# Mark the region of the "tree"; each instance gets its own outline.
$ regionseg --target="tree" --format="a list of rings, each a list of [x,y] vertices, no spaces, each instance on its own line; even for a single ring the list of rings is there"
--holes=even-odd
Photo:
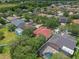
[[[13,31],[17,28],[12,24],[9,24],[8,26],[8,30],[12,32]]]
[[[0,23],[4,25],[6,24],[6,21],[0,18]]]
[[[34,53],[28,53],[26,57],[25,55],[25,58],[22,59],[37,59],[37,55]]]
[[[28,39],[26,43],[31,46],[33,47],[32,52],[34,52],[38,50],[42,45],[42,44],[46,42],[46,40],[44,36],[41,36],[36,38],[34,37],[29,39],[29,41]]]
[[[24,39],[20,38],[21,39],[24,41],[20,41],[15,47],[11,46],[12,47],[11,52],[12,59],[37,59],[37,52],[38,50],[45,41],[45,38],[42,36],[37,38],[35,37],[31,37],[30,39],[30,37],[25,39],[23,38]]]
[[[45,22],[45,26],[52,28],[55,28],[59,26],[60,24],[58,20],[59,19],[53,18],[49,19],[48,18]]]
[[[60,25],[59,20],[53,17],[53,18],[44,17],[40,16],[35,16],[37,17],[34,17],[33,21],[37,23],[42,24],[50,28],[55,28],[59,26]]]
[[[32,50],[31,46],[26,46],[28,45],[22,46],[24,45],[17,45],[19,46],[15,47],[13,54],[12,52],[13,57],[11,58],[16,59],[18,58],[19,59],[26,59],[28,52]]]
[[[1,46],[0,47],[0,53],[4,52],[3,51],[3,48],[5,47]]]
[[[64,16],[67,17],[69,16],[69,13],[66,11],[64,11]]]
[[[73,33],[71,34],[76,36],[79,35],[79,25],[77,24],[71,24],[67,25],[68,32],[69,31]]]
[[[1,41],[4,37],[4,33],[0,31],[0,39]]]
[[[28,20],[32,18],[32,16],[28,13],[29,14],[25,13],[22,15],[26,20],[26,21],[30,21]]]
[[[28,28],[24,30],[22,34],[25,36],[33,36],[33,28]]]
[[[71,19],[79,19],[79,14],[75,15],[73,15],[72,14]]]

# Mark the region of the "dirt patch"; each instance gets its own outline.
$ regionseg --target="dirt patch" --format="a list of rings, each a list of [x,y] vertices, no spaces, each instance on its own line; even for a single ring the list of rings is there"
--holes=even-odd
[[[0,54],[0,59],[11,59],[10,55],[4,54]]]

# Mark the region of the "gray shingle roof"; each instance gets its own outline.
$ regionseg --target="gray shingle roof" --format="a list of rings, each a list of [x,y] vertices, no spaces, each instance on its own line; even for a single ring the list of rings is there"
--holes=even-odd
[[[55,44],[53,44],[48,42],[44,44],[41,48],[40,50],[39,48],[39,53],[41,57],[43,55],[43,51],[49,46],[57,50],[59,50],[59,47]]]
[[[63,33],[60,33],[53,35],[40,49],[39,50],[39,54],[42,55],[44,50],[45,50],[47,46],[49,46],[59,51],[61,49],[62,51],[62,47],[65,46],[70,49],[73,50],[76,48],[76,42],[75,38],[70,35],[66,34],[68,33],[64,33],[62,34]]]
[[[26,23],[22,20],[16,19],[17,20],[12,20],[11,23],[15,25],[17,27],[21,27]]]
[[[57,34],[51,37],[48,41],[49,43],[53,43],[57,45],[61,48],[64,46],[65,46],[73,50],[74,50],[74,49],[76,46],[75,38],[69,35],[64,33],[63,35],[61,34]]]
[[[65,23],[69,22],[67,17],[60,17],[59,20],[60,23]]]

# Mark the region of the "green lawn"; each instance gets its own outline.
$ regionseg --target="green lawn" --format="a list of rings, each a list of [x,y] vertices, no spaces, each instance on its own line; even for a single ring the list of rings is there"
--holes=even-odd
[[[65,53],[60,52],[59,53],[53,54],[52,58],[50,59],[72,59],[64,54]]]
[[[10,52],[10,47],[9,46],[5,46],[2,54],[0,54],[0,59],[11,59]]]
[[[4,34],[5,38],[2,40],[0,40],[0,44],[9,44],[14,41],[16,40],[16,36],[14,32],[9,32],[7,28],[2,28],[4,29],[0,29],[0,31],[4,32]]]
[[[13,32],[9,32],[7,28],[7,27],[0,29],[0,31],[4,32],[4,34],[5,38],[2,40],[0,40],[0,43],[1,45],[6,44],[10,44],[17,40],[16,38],[16,34]],[[10,46],[5,46],[2,54],[0,54],[0,59],[11,59],[10,52]]]
[[[15,4],[7,3],[9,4],[6,3],[4,4],[0,4],[0,9],[3,8],[10,7],[14,7],[18,5],[19,4]]]

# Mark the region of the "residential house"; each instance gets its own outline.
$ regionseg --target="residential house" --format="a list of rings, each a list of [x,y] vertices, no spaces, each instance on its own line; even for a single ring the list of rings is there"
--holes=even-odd
[[[23,29],[32,28],[34,28],[33,24],[29,22],[26,22],[23,27]]]
[[[64,13],[61,11],[59,11],[57,12],[58,16],[63,16]]]
[[[23,29],[19,28],[17,28],[16,27],[15,32],[17,35],[22,35]]]
[[[18,19],[15,19],[10,22],[15,25],[15,26],[19,28],[23,28],[25,24],[26,23],[22,20]]]
[[[74,19],[73,21],[72,19],[72,23],[79,24],[79,19]]]
[[[47,28],[48,27],[39,27],[41,28],[37,28],[33,33],[37,36],[38,36],[42,35],[46,37],[46,39],[50,38],[52,35],[52,30]]]
[[[73,12],[69,12],[69,15],[74,15],[74,13]]]
[[[59,16],[59,21],[61,24],[65,24],[69,22],[69,19],[66,17],[62,17],[64,16],[60,17]]]
[[[66,34],[68,33],[62,32],[60,33],[58,33],[54,35],[42,46],[41,47],[39,50],[39,55],[41,56],[45,56],[46,52],[47,53],[51,54],[52,52],[52,54],[60,52],[62,52],[66,55],[68,56],[73,55],[74,51],[74,50],[76,47],[76,43],[75,38],[70,35]]]
[[[9,17],[11,16],[7,17],[7,18],[9,21],[15,19],[15,17]]]
[[[17,35],[21,35],[24,29],[30,28],[34,27],[32,26],[33,22],[33,21],[30,20],[29,22],[25,22],[24,19],[13,19],[11,22],[11,24],[15,25],[17,28],[16,27],[15,32]]]
[[[16,19],[20,19],[20,17],[16,16],[10,16],[6,18],[10,21]]]
[[[39,12],[38,16],[48,17],[49,18],[53,17],[54,16],[50,14],[40,13]]]

